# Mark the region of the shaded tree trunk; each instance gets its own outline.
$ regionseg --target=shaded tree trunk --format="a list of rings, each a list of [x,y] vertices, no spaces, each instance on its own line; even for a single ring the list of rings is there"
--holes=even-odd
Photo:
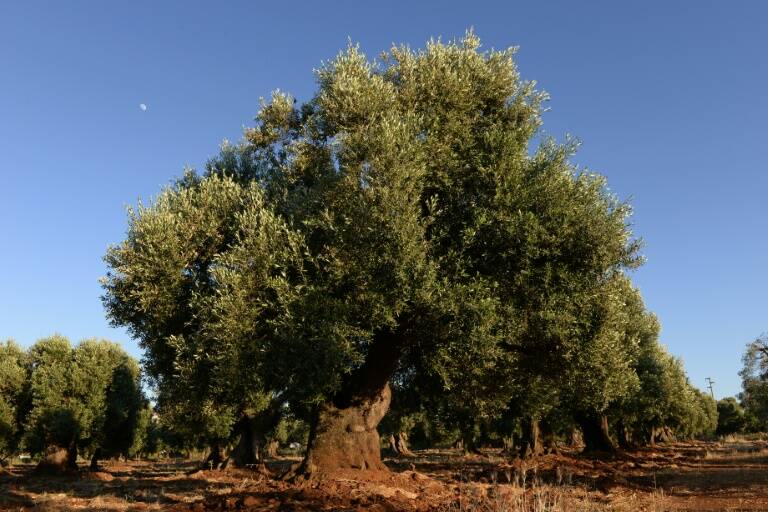
[[[253,422],[253,418],[247,417],[241,419],[238,425],[238,429],[240,432],[238,443],[230,454],[229,462],[235,466],[240,467],[245,467],[259,464],[263,459],[262,450],[264,444],[262,439],[256,434]]]
[[[543,452],[548,454],[553,453],[559,454],[556,437],[554,432],[550,426],[547,422],[542,422],[540,430],[541,434]]]
[[[404,432],[398,432],[396,435],[392,433],[389,437],[389,446],[392,453],[397,456],[410,457],[414,456],[413,452],[411,452],[408,446],[407,441],[407,434]]]
[[[398,449],[398,453],[403,456],[409,457],[413,457],[414,453],[409,449],[408,442],[408,437],[407,433],[403,432],[399,432],[395,440]]]
[[[102,451],[100,447],[98,448],[96,448],[96,449],[92,455],[90,463],[90,471],[97,471],[98,469],[98,462],[102,455]]]
[[[264,462],[265,457],[274,457],[276,453],[276,446],[270,451],[270,443],[268,443],[267,434],[275,428],[282,418],[284,401],[279,399],[273,399],[267,409],[252,417],[246,416],[240,420],[237,428],[240,434],[238,443],[230,455],[229,461],[236,467],[246,467],[260,464]]]
[[[465,455],[470,454],[479,455],[483,455],[473,434],[465,434],[462,439],[461,446]]]
[[[202,464],[200,469],[207,470],[214,470],[219,469],[223,466],[225,462],[222,449],[220,443],[217,441],[212,443],[210,453]]]
[[[70,470],[77,471],[78,467],[77,464],[78,450],[76,441],[72,441],[69,445],[67,451],[67,463]]]
[[[576,415],[576,422],[580,425],[582,432],[585,446],[584,451],[589,452],[603,451],[604,452],[612,452],[616,450],[615,442],[610,438],[607,415],[581,413]]]
[[[619,421],[617,426],[618,434],[618,443],[620,448],[625,449],[631,449],[635,448],[635,445],[632,433],[626,426],[623,421]]]
[[[77,445],[73,441],[68,447],[64,447],[53,445],[46,448],[43,459],[38,464],[35,469],[35,473],[49,475],[57,475],[69,473],[77,470]]]
[[[519,454],[523,458],[537,457],[543,453],[540,424],[538,419],[530,417],[525,417],[522,422],[522,433],[520,450]]]
[[[569,447],[575,448],[583,446],[583,435],[578,427],[574,426],[571,430],[568,442]]]
[[[364,364],[353,372],[343,381],[340,391],[329,401],[320,406],[315,412],[311,421],[308,445],[305,457],[297,472],[302,475],[310,475],[344,469],[388,470],[381,460],[379,436],[377,426],[388,410],[391,399],[389,380],[396,369],[405,340],[405,330],[401,327],[398,331],[378,333],[371,344]]]
[[[502,439],[503,446],[502,453],[507,454],[512,454],[514,450],[514,435],[504,436]]]

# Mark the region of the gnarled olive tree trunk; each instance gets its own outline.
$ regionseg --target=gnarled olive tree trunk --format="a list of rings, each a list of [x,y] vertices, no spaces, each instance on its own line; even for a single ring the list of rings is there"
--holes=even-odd
[[[572,448],[579,447],[583,446],[583,435],[581,431],[577,426],[573,426],[570,432],[568,440],[568,446]]]
[[[100,447],[95,449],[92,455],[90,463],[90,468],[89,466],[90,471],[98,471],[98,461],[101,459],[102,455],[102,450]]]
[[[236,467],[246,467],[261,464],[266,457],[272,457],[276,454],[270,451],[270,444],[267,435],[277,426],[282,417],[284,401],[276,399],[270,403],[267,409],[254,416],[244,416],[238,423],[236,427],[240,435],[238,442],[230,455],[229,462]]]
[[[410,457],[414,456],[413,452],[409,449],[408,444],[408,435],[404,432],[399,432],[396,434],[390,434],[389,441],[390,449],[393,453],[395,455],[406,457]]]
[[[575,414],[575,419],[582,431],[585,446],[584,451],[589,452],[601,451],[606,452],[612,452],[616,450],[616,446],[610,435],[607,415],[584,413]]]
[[[521,443],[519,455],[523,458],[537,457],[543,453],[544,449],[543,445],[539,420],[532,417],[525,417],[522,421],[522,430]]]
[[[655,446],[657,441],[659,442],[666,443],[675,441],[675,437],[673,431],[667,426],[663,426],[659,427],[652,427],[649,438],[650,446]]]
[[[225,462],[223,454],[223,450],[219,441],[215,441],[211,443],[210,452],[206,459],[203,462],[198,470],[212,470],[221,469]],[[197,471],[197,470],[192,470],[192,472]]]
[[[558,448],[556,435],[550,423],[544,420],[541,424],[541,434],[543,451],[545,454],[549,454],[553,453],[558,454],[560,453]]]
[[[618,441],[619,447],[626,450],[635,448],[636,445],[632,431],[626,426],[623,420],[620,420],[617,426]]]
[[[303,472],[311,473],[331,471],[337,469],[362,469],[385,470],[386,466],[381,462],[380,449],[380,439],[376,428],[388,410],[391,398],[391,392],[387,382],[382,389],[372,396],[358,397],[347,404],[325,403],[317,413],[311,425],[307,454],[303,464]]]
[[[53,445],[46,448],[43,459],[38,464],[34,471],[39,474],[61,474],[78,471],[77,462],[77,444],[73,441],[66,447],[57,446]]]
[[[377,426],[388,410],[391,399],[389,380],[397,367],[405,340],[403,331],[377,333],[370,347],[364,363],[344,380],[341,388],[335,396],[316,410],[311,421],[307,452],[304,460],[298,470],[299,474],[316,474],[342,469],[387,470],[381,459],[380,442]]]

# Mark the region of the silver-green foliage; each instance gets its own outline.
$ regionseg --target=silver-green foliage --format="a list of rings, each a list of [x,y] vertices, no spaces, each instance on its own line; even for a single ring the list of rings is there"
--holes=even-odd
[[[756,423],[755,427],[762,430],[768,429],[768,335],[761,335],[746,346],[742,359],[743,366],[740,372],[743,391],[740,397],[746,411]]]
[[[23,395],[26,378],[25,355],[21,347],[12,340],[7,340],[0,344],[0,462],[17,452],[20,435],[19,418],[20,410],[23,406]]]
[[[125,419],[134,414],[133,409],[142,406],[144,398],[140,386],[140,375],[137,362],[128,356],[119,345],[105,340],[84,340],[73,348],[67,338],[58,335],[39,340],[29,349],[27,359],[29,409],[24,419],[24,442],[27,449],[34,453],[41,453],[49,446],[69,447],[73,446],[91,452],[98,448],[106,448],[116,454],[127,452],[127,447],[121,446],[117,439],[125,439],[128,446],[132,443],[133,424]]]

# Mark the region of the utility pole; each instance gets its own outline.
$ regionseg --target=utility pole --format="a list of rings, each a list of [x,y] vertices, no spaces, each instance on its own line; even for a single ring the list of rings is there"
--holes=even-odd
[[[708,387],[710,391],[712,398],[715,399],[713,388],[713,384],[716,383],[710,377],[706,377],[706,381],[708,382]]]

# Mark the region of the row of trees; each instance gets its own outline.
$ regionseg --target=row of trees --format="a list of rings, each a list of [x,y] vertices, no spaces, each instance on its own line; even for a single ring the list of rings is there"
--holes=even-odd
[[[372,63],[353,45],[317,71],[318,91],[306,104],[276,91],[238,145],[226,143],[201,175],[189,170],[151,202],[130,210],[127,238],[107,251],[104,303],[111,322],[128,328],[146,352],[146,370],[163,415],[179,417],[212,447],[212,463],[222,459],[221,450],[234,438],[240,439],[231,458],[242,465],[260,460],[268,433],[287,413],[311,425],[302,473],[338,468],[382,468],[377,427],[395,401],[388,421],[393,432],[404,432],[419,422],[432,432],[457,432],[467,450],[492,438],[516,436],[521,454],[540,453],[545,439],[579,428],[588,450],[611,450],[619,443],[652,442],[673,432],[686,436],[712,432],[716,421],[715,402],[689,385],[680,361],[670,356],[658,342],[659,327],[626,274],[641,264],[640,243],[630,231],[630,207],[609,193],[605,179],[570,162],[577,143],[558,144],[540,132],[545,95],[518,75],[511,50],[481,52],[479,39],[470,32],[462,40],[446,44],[433,40],[421,51],[396,46]]]
[[[105,340],[85,340],[73,347],[65,337],[56,335],[38,341],[26,351],[10,340],[0,344],[0,463],[23,450],[44,457],[39,468],[57,471],[76,468],[78,453],[90,457],[93,468],[101,457],[132,456],[142,447],[150,418],[150,410],[140,385],[140,371],[137,361],[127,355],[119,345]]]
[[[740,375],[742,379],[742,393],[737,397],[729,397],[719,401],[717,405],[719,416],[717,432],[722,435],[750,432],[768,432],[768,336],[762,335],[747,344],[742,360],[743,365]]]

